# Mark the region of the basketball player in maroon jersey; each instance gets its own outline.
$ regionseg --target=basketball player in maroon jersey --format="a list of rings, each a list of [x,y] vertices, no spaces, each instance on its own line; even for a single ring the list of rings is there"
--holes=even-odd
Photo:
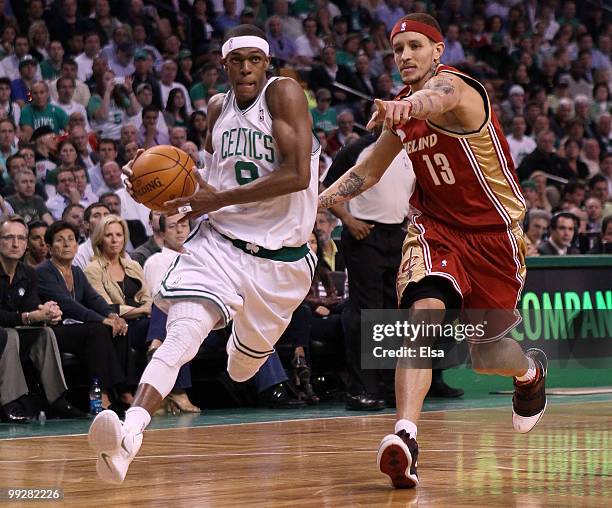
[[[532,349],[526,352],[506,334],[520,321],[516,309],[525,276],[523,233],[519,224],[526,209],[508,146],[482,84],[457,70],[439,63],[444,49],[443,36],[436,20],[427,14],[411,14],[398,21],[390,34],[394,57],[406,87],[394,101],[375,100],[376,110],[368,125],[368,129],[384,123],[384,130],[371,153],[347,172],[320,196],[320,206],[327,208],[351,199],[375,184],[401,149],[406,150],[413,164],[417,182],[410,203],[415,212],[409,225],[397,282],[399,308],[430,311],[484,309],[493,313],[493,324],[487,327],[485,336],[468,340],[474,369],[479,372],[514,377],[513,427],[520,433],[531,431],[543,414],[546,406],[545,387],[547,361],[543,351]],[[431,382],[431,369],[402,368],[398,365],[396,375],[397,420],[394,433],[383,438],[378,453],[378,468],[389,476],[395,488],[408,488],[417,486],[417,425],[423,401]]]

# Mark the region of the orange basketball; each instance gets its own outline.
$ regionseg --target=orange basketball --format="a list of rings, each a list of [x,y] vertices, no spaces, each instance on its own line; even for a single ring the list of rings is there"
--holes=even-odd
[[[132,167],[133,175],[131,179],[135,199],[152,210],[165,211],[164,203],[175,198],[189,196],[195,192],[197,184],[195,173],[195,161],[184,151],[175,147],[167,145],[160,145],[148,149],[137,158]]]

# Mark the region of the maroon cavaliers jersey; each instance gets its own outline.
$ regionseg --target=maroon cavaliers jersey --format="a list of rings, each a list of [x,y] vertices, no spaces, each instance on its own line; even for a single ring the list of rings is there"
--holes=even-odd
[[[416,177],[416,186],[410,201],[411,206],[425,215],[458,229],[482,229],[505,230],[521,220],[525,211],[525,203],[518,181],[508,145],[497,119],[491,108],[485,88],[476,80],[449,66],[439,65],[436,73],[445,72],[457,75],[479,92],[484,101],[486,116],[484,123],[477,131],[466,133],[455,133],[428,121],[412,118],[396,130],[412,163]],[[398,101],[408,96],[411,90],[407,87],[404,94],[400,94]]]

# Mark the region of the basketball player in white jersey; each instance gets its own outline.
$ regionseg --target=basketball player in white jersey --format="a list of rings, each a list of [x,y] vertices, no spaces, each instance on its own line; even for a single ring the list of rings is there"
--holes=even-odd
[[[269,47],[263,31],[252,25],[239,25],[228,32],[221,50],[231,85],[229,93],[215,95],[208,104],[209,130],[205,145],[207,183],[199,176],[199,191],[187,198],[180,198],[166,204],[194,218],[208,213],[208,220],[202,221],[185,243],[186,253],[178,256],[166,274],[156,303],[168,312],[167,337],[145,369],[133,403],[122,423],[113,411],[104,411],[97,416],[89,430],[89,443],[98,455],[97,471],[102,481],[121,483],[142,442],[142,434],[155,410],[172,389],[180,367],[194,357],[210,331],[233,321],[232,334],[227,344],[229,376],[238,383],[250,379],[274,351],[274,346],[288,324],[295,309],[304,299],[309,289],[316,261],[306,243],[315,223],[317,205],[319,145],[313,136],[311,120],[303,90],[296,81],[286,78],[267,79],[266,71],[270,62]]]

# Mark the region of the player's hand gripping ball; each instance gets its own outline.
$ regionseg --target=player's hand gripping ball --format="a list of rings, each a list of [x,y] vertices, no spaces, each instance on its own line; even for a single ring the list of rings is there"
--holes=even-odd
[[[159,145],[151,148],[137,155],[131,166],[131,173],[129,177],[131,185],[131,193],[135,200],[153,210],[160,211],[169,211],[163,204],[177,198],[191,196],[196,190],[197,185],[195,161],[184,151],[175,147],[167,145]]]

